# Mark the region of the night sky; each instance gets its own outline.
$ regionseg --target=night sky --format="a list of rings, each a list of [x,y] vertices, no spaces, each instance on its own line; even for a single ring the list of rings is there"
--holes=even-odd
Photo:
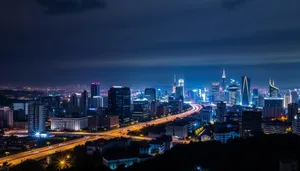
[[[82,83],[88,83],[92,81],[99,81],[105,85],[120,84],[129,86],[136,85],[171,85],[173,80],[173,74],[184,76],[187,85],[192,86],[209,84],[221,78],[222,68],[226,68],[230,78],[241,79],[241,75],[247,75],[252,78],[252,85],[262,86],[267,85],[269,76],[273,78],[279,87],[300,86],[300,0],[108,0],[105,8],[92,9],[82,12],[51,15],[44,13],[42,7],[33,0],[0,0],[0,54],[1,58],[0,67],[1,75],[0,84],[24,84],[49,86]],[[238,1],[233,6],[229,7],[223,1]]]

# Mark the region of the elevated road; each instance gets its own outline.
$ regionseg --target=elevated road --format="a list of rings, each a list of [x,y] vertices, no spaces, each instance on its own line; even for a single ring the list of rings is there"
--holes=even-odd
[[[139,130],[149,125],[155,125],[164,123],[172,121],[178,118],[183,118],[201,110],[201,105],[191,104],[192,109],[183,113],[175,115],[167,116],[167,117],[154,120],[148,122],[140,123],[133,125],[104,132],[100,133],[93,133],[73,132],[67,134],[85,135],[85,137],[65,142],[66,143],[55,144],[49,147],[38,148],[33,151],[24,152],[9,156],[0,158],[0,164],[6,162],[10,163],[14,165],[18,164],[28,159],[39,159],[55,153],[59,151],[64,151],[69,150],[73,148],[78,145],[83,145],[88,141],[92,141],[96,140],[100,138],[107,138],[107,139],[115,137],[128,137],[140,140],[152,140],[148,137],[136,137],[127,135],[128,131],[132,131]],[[56,134],[65,134],[65,132],[59,132]]]

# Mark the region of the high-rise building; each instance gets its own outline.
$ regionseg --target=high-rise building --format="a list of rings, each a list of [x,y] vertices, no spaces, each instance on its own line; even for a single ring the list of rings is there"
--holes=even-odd
[[[78,98],[76,94],[74,93],[73,93],[70,98],[70,101],[71,107],[78,107],[79,106],[78,103]]]
[[[242,101],[242,105],[247,106],[251,105],[250,104],[250,100],[251,98],[250,95],[251,97],[250,90],[250,78],[246,77],[248,76],[243,76],[242,79],[242,86],[241,91]]]
[[[177,92],[176,91],[177,82],[176,79],[176,75],[174,75],[173,87],[172,92],[173,93]]]
[[[184,87],[184,79],[179,79],[178,82],[178,86],[176,87],[182,87],[182,97],[183,97],[182,101],[183,101],[185,96]]]
[[[292,128],[293,134],[295,134],[300,135],[300,114],[296,114],[294,117],[294,120],[292,122]]]
[[[13,110],[12,110],[8,107],[3,107],[1,108],[0,109],[0,127],[1,129],[6,128],[12,128],[13,126],[13,119],[14,121],[13,114]]]
[[[225,121],[225,117],[227,112],[226,103],[225,104],[222,100],[220,103],[217,103],[217,107],[216,116],[217,114],[218,121],[223,122]]]
[[[33,135],[37,133],[41,133],[45,132],[46,113],[46,109],[45,106],[37,103],[33,103],[29,105],[28,123],[28,133],[29,135]]]
[[[291,95],[288,91],[288,93],[285,93],[284,96],[284,108],[287,108],[288,106],[288,104],[292,103],[292,100]]]
[[[103,107],[103,97],[101,96],[93,96],[92,100],[91,98],[92,102],[92,108],[98,108]]]
[[[225,69],[223,69],[222,76],[222,83],[221,87],[222,91],[225,91],[226,89],[226,74]]]
[[[264,97],[265,98],[263,94],[260,94],[258,98],[258,105],[256,106],[260,107],[264,107],[264,99],[265,101]]]
[[[288,121],[291,122],[294,120],[294,116],[298,114],[298,107],[299,107],[297,103],[292,103],[288,104]]]
[[[239,97],[240,95],[239,92],[240,94],[239,90],[239,86],[235,84],[232,84],[234,85],[230,85],[228,88],[229,94],[229,104],[232,105],[238,105],[239,103]]]
[[[88,93],[85,89],[81,94],[80,107],[81,107],[82,113],[83,116],[87,116],[88,104]]]
[[[132,119],[140,121],[145,121],[149,119],[149,104],[148,99],[144,98],[145,99],[137,99],[133,101],[133,108]]]
[[[273,79],[273,83],[270,78],[269,83],[269,91],[270,97],[276,97],[274,98],[279,97],[279,88],[275,86],[275,83]]]
[[[131,93],[130,88],[122,86],[114,86],[110,88],[108,92],[108,115],[113,116],[119,116],[120,122],[121,123],[127,123],[130,121],[131,115],[130,109],[131,99]]]
[[[100,96],[100,83],[98,82],[93,82],[91,85],[91,98],[93,98],[95,96]]]
[[[220,83],[218,82],[214,82],[212,83],[211,98],[212,96],[211,101],[215,103],[216,103],[220,101]]]
[[[210,123],[210,121],[212,121],[213,110],[211,106],[207,106],[205,107],[200,111],[200,115],[203,122]]]
[[[283,98],[265,98],[264,106],[263,111],[263,117],[268,120],[269,119],[274,118],[278,118],[282,115],[284,110],[283,105]]]
[[[147,98],[149,102],[155,101],[156,99],[156,89],[154,88],[146,88],[144,94],[145,98]]]
[[[184,99],[184,91],[183,93],[184,90],[182,86],[177,86],[176,89],[175,99],[178,100],[179,100],[183,101]]]
[[[258,88],[253,88],[252,93],[252,105],[257,106],[258,106],[259,101],[258,97],[259,95]]]
[[[240,135],[243,136],[249,136],[254,135],[257,133],[263,132],[262,131],[262,112],[260,111],[243,111],[242,114],[242,116],[240,124]]]
[[[291,95],[292,103],[299,103],[299,96],[297,91],[291,91]]]

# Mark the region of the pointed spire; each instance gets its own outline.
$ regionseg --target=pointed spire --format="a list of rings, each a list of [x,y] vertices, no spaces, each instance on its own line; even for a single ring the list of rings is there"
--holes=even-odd
[[[224,68],[223,67],[222,78],[222,79],[226,79],[226,73]]]
[[[275,81],[273,79],[273,86],[275,86]]]
[[[269,78],[269,84],[271,84],[271,78]]]

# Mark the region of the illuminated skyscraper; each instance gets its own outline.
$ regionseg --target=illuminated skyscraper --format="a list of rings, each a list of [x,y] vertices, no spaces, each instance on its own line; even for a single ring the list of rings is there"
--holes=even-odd
[[[298,103],[299,101],[299,96],[297,91],[292,91],[291,93],[292,103]]]
[[[178,100],[184,101],[184,93],[183,92],[184,90],[182,86],[177,86],[176,89],[175,99]]]
[[[288,93],[284,94],[284,108],[287,108],[290,103],[292,103],[292,100],[291,95],[288,91]]]
[[[93,98],[95,96],[100,96],[100,83],[98,82],[93,82],[91,85],[91,98]]]
[[[259,101],[258,97],[259,95],[258,88],[253,88],[252,93],[252,105],[258,106]]]
[[[229,94],[229,104],[234,105],[238,105],[239,103],[239,86],[235,84],[232,85],[231,84],[228,88]]]
[[[225,69],[223,69],[222,76],[222,83],[221,88],[222,86],[222,91],[225,91],[226,87],[226,74]]]
[[[70,101],[71,107],[78,107],[78,98],[76,94],[74,93],[73,93],[70,98]]]
[[[44,105],[39,104],[35,103],[28,105],[29,110],[28,119],[28,133],[29,135],[33,135],[37,133],[41,133],[45,132],[46,113],[46,109]]]
[[[279,97],[279,88],[275,86],[274,79],[272,83],[271,79],[270,78],[269,83],[269,89],[270,97]]]
[[[156,89],[154,88],[146,88],[144,94],[145,98],[147,98],[149,102],[155,101],[156,99]]]
[[[130,107],[131,101],[131,93],[130,88],[121,86],[114,86],[110,88],[108,92],[108,115],[117,116],[119,116],[121,123],[127,123],[130,121],[131,115]]]
[[[88,104],[88,94],[86,90],[85,90],[81,93],[80,106],[82,111],[82,115],[85,116],[87,116]]]
[[[176,75],[174,75],[173,88],[172,93],[175,93],[176,91],[176,85],[177,87],[176,81],[177,83],[176,79]]]
[[[215,103],[216,103],[220,101],[220,83],[218,82],[214,82],[212,83],[211,98],[212,96],[211,101]]]
[[[241,91],[242,101],[242,105],[248,106],[249,104],[250,106],[250,101],[251,97],[249,96],[251,96],[250,91],[250,78],[246,77],[248,76],[243,76],[242,79],[242,86]]]
[[[217,103],[217,109],[216,114],[219,122],[224,122],[224,119],[226,115],[227,111],[226,107],[226,103],[225,103],[221,101],[220,103]]]

